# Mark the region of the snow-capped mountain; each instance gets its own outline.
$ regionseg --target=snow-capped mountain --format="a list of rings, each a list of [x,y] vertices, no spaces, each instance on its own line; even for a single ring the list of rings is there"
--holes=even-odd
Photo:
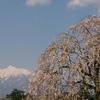
[[[0,69],[0,95],[5,95],[12,91],[12,90],[16,88],[24,91],[27,89],[29,83],[28,78],[32,73],[32,72],[26,69],[18,68],[12,66],[8,66],[8,67],[4,69]]]

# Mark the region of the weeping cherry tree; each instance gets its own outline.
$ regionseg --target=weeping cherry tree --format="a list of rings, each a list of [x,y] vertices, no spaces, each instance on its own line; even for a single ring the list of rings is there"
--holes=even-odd
[[[87,100],[99,100],[100,98],[100,18],[93,15],[86,19],[85,19],[80,23],[74,25],[69,28],[67,32],[63,33],[56,37],[51,45],[47,48],[43,54],[41,54],[38,64],[37,70],[35,71],[34,75],[31,76],[29,80],[30,82],[28,89],[28,94],[27,100]]]

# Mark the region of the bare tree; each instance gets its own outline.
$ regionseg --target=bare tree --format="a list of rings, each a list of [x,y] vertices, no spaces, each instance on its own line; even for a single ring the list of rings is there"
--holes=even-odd
[[[66,33],[63,33],[58,36],[57,37],[53,42],[45,51],[41,56],[38,63],[38,67],[37,70],[34,75],[30,79],[30,83],[28,91],[29,95],[26,100],[84,100],[88,99],[99,100],[100,98],[100,18],[99,18],[95,16],[90,16],[90,17],[82,21],[82,22],[70,27]]]

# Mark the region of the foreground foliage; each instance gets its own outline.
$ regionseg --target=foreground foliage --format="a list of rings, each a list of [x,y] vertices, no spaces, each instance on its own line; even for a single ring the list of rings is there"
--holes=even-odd
[[[29,95],[28,94],[27,100],[87,100],[85,99],[92,100],[100,100],[100,18],[95,16],[91,16],[88,18],[83,20],[82,22],[70,27],[67,32],[59,35],[54,41],[45,51],[40,57],[37,70],[33,76],[29,79],[30,83],[28,91]]]
[[[13,90],[10,94],[6,95],[6,98],[9,98],[6,100],[25,100],[27,96],[23,91],[17,89],[13,89]]]

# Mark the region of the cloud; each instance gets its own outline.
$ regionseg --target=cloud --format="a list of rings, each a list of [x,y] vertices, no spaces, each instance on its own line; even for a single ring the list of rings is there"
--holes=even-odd
[[[83,7],[93,5],[99,5],[100,7],[100,0],[70,0],[70,3],[69,1],[68,6],[74,8],[79,7]]]
[[[100,13],[100,0],[70,0],[67,5],[68,7],[72,9],[80,7],[84,7],[91,6],[96,6],[98,9],[99,15]]]
[[[26,5],[32,6],[39,5],[45,5],[50,3],[50,0],[26,0]]]

